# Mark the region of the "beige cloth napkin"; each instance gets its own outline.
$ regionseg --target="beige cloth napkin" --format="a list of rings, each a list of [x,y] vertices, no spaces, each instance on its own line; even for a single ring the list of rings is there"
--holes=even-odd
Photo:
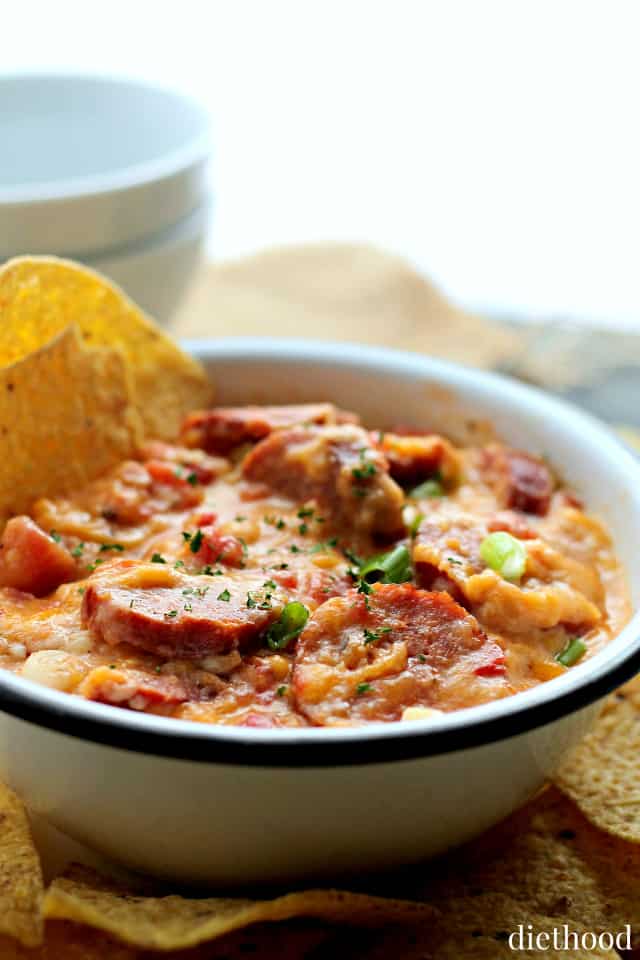
[[[237,261],[203,266],[184,305],[169,330],[178,337],[259,336],[300,337],[359,342],[408,349],[479,366],[495,366],[518,350],[519,334],[466,312],[450,303],[433,285],[401,259],[368,246],[324,244],[274,249]]]

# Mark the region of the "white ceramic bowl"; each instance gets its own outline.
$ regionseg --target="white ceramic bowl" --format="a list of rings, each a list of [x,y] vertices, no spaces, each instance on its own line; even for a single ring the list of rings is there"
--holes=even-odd
[[[206,193],[206,163],[209,151],[209,124],[206,112],[190,99],[175,92],[151,87],[138,81],[98,76],[50,74],[0,75],[0,258],[24,254],[53,254],[81,259],[131,244],[177,223],[197,208]]]
[[[190,215],[174,225],[132,245],[101,256],[84,258],[85,263],[117,283],[126,293],[158,322],[164,325],[171,319],[189,284],[203,253],[213,204],[206,198]]]
[[[640,668],[640,615],[636,615],[625,630],[600,653],[548,683],[500,701],[448,714],[443,720],[371,725],[365,728],[266,730],[213,726],[144,715],[82,700],[0,672],[0,775],[13,785],[33,809],[63,831],[113,859],[144,871],[224,886],[324,876],[390,867],[435,854],[484,830],[529,798],[589,727],[601,698]],[[640,600],[640,467],[602,425],[559,401],[507,379],[410,354],[348,345],[239,339],[191,345],[216,378],[219,403],[302,401],[327,398],[363,414],[369,423],[386,427],[396,422],[437,427],[456,436],[464,419],[487,418],[507,442],[545,453],[560,472],[609,523],[628,574],[636,609]]]

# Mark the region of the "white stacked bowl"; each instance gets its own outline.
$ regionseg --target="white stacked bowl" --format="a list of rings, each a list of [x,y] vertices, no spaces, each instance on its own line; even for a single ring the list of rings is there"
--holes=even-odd
[[[200,256],[212,209],[207,166],[210,148],[209,120],[204,110],[188,97],[133,80],[88,75],[24,74],[0,77],[0,260],[23,254],[49,254],[77,259],[108,275],[159,320],[166,321],[176,308]]]

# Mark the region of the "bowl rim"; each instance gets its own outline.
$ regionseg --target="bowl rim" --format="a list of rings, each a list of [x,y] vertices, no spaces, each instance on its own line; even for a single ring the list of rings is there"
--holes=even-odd
[[[160,94],[180,102],[198,118],[201,130],[179,147],[150,160],[117,169],[113,171],[51,180],[42,180],[24,185],[0,186],[0,205],[6,207],[26,207],[49,202],[72,202],[90,197],[98,198],[132,190],[168,179],[197,164],[205,162],[211,150],[211,125],[208,113],[196,99],[176,88],[161,84],[152,83],[124,74],[59,71],[25,70],[0,75],[0,87],[5,83],[15,81],[31,81],[54,82],[58,80],[134,88]]]
[[[455,711],[438,720],[371,724],[366,727],[259,729],[208,724],[142,714],[92,702],[42,686],[0,669],[0,710],[28,722],[74,737],[119,749],[185,761],[264,767],[331,767],[398,762],[453,752],[508,739],[554,722],[601,699],[640,670],[640,611],[636,611],[623,630],[590,659],[561,677],[497,701]],[[217,340],[188,340],[183,345],[200,359],[239,362],[340,366],[418,376],[455,383],[457,390],[476,385],[534,408],[544,417],[570,419],[572,432],[589,431],[594,435],[601,455],[618,471],[624,471],[631,502],[640,515],[640,462],[596,419],[561,400],[508,377],[404,351],[346,343],[237,337]]]

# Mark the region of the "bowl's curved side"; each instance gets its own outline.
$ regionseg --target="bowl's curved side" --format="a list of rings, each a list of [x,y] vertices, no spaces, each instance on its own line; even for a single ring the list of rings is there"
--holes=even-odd
[[[36,814],[93,850],[132,869],[177,880],[224,887],[285,882],[391,868],[434,856],[488,829],[534,795],[566,751],[585,733],[595,712],[595,705],[519,736],[460,751],[395,763],[299,769],[197,763],[118,750],[67,736],[0,714],[0,778],[7,780]]]

